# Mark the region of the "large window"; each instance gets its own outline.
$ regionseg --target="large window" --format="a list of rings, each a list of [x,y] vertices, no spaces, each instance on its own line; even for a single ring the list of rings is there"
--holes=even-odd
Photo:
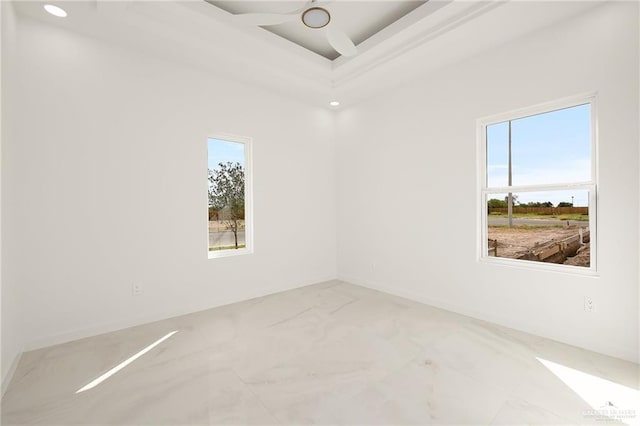
[[[245,138],[224,136],[208,138],[208,249],[210,258],[250,252],[252,248],[251,187],[250,140]]]
[[[481,186],[481,259],[492,262],[536,265],[543,268],[581,271],[595,271],[595,237],[596,201],[594,99],[592,95],[484,119],[479,122],[482,145]]]

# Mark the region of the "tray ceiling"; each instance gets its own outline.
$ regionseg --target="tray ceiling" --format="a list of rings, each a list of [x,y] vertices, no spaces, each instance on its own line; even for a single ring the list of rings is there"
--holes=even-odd
[[[356,45],[363,42],[424,4],[427,1],[319,1],[313,5],[327,9],[331,15],[331,25],[345,32]],[[329,44],[325,37],[321,34],[322,30],[307,28],[299,18],[292,21],[262,28],[322,56],[330,60],[334,60],[340,56]],[[307,4],[311,7],[310,3],[306,1],[248,1],[226,0],[206,0],[212,5],[232,14],[255,13],[289,13],[302,8]]]
[[[358,42],[358,54],[350,57],[340,56],[332,60],[258,26],[240,25],[230,12],[202,0],[139,1],[135,0],[56,0],[69,14],[63,19],[52,16],[43,9],[44,0],[8,2],[27,23],[32,20],[106,41],[135,52],[142,57],[150,55],[222,77],[234,82],[277,92],[305,103],[327,106],[330,100],[340,100],[342,108],[380,94],[413,79],[427,77],[432,71],[473,56],[607,2],[603,0],[588,1],[502,0],[430,0],[426,2],[413,2],[414,10],[408,11],[403,0],[321,1],[337,15],[344,4],[346,24],[344,29]],[[233,9],[238,12],[259,10],[266,13],[293,10],[301,4],[300,0],[276,2],[267,0],[252,3],[239,0],[227,3],[247,9]],[[365,19],[368,13],[387,16],[386,20]],[[405,14],[396,20],[398,10],[403,10]],[[68,43],[69,55],[76,53]]]

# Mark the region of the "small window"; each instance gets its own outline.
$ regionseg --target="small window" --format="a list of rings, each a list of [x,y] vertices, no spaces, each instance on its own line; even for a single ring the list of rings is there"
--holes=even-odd
[[[252,239],[250,153],[250,140],[245,138],[231,137],[212,137],[208,139],[208,249],[210,258],[251,252]]]
[[[480,132],[482,136],[481,193],[481,258],[487,261],[505,263],[515,262],[552,268],[595,271],[595,238],[596,198],[594,122],[593,96],[505,115],[480,121]]]

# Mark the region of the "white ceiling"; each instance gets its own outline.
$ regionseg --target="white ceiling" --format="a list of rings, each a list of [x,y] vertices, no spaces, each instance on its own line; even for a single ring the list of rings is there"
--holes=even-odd
[[[237,24],[230,13],[201,0],[136,1],[132,0],[55,0],[56,4],[65,8],[70,16],[63,19],[53,17],[43,10],[43,1],[13,1],[16,12],[21,16],[98,38],[145,54],[157,56],[239,82],[275,92],[308,104],[327,106],[329,100],[339,99],[343,108],[380,94],[414,78],[423,78],[436,69],[472,56],[595,7],[606,1],[558,0],[431,0],[393,22],[358,44],[358,55],[330,60],[263,28]],[[360,0],[358,4],[376,11],[379,0]],[[277,7],[268,0],[262,0],[262,7]],[[395,2],[382,1],[388,5]]]
[[[367,1],[354,1],[335,0],[331,1],[320,1],[314,4],[328,10],[331,15],[331,25],[346,33],[357,46],[363,42],[425,3],[426,1],[397,0]],[[292,21],[276,25],[262,27],[265,29],[324,57],[332,61],[340,56],[329,44],[324,36],[322,30],[308,28],[302,22],[300,18]],[[233,14],[256,13],[289,13],[311,5],[309,1],[304,0],[282,1],[249,1],[227,0],[206,0],[212,5]]]

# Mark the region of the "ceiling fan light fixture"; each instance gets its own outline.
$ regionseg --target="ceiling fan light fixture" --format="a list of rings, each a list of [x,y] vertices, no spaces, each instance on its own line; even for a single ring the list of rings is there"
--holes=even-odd
[[[313,7],[308,9],[303,13],[301,18],[303,23],[308,27],[316,29],[324,27],[329,24],[331,18],[330,13],[326,9],[318,7]]]

